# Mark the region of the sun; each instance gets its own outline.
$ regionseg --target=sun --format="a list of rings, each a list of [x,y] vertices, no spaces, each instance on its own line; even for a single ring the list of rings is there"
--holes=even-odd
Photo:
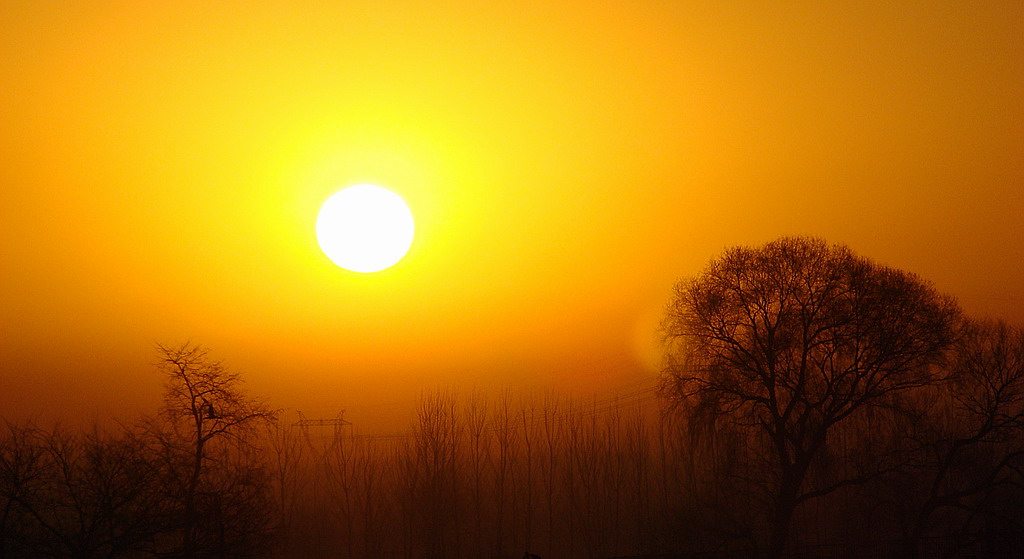
[[[410,248],[414,234],[414,223],[412,213],[402,198],[390,190],[371,184],[361,184],[346,188],[330,196],[321,207],[316,223],[316,235],[322,251],[337,265],[348,270],[363,273],[376,272],[391,267],[403,258]]]

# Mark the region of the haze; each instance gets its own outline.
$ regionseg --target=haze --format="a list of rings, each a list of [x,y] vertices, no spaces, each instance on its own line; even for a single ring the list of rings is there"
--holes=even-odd
[[[609,393],[656,375],[656,327],[675,280],[695,273],[726,246],[763,243],[783,235],[816,235],[926,278],[973,314],[1024,322],[1024,8],[1019,2],[933,3],[756,3],[636,2],[602,4],[563,1],[502,3],[261,3],[5,2],[0,5],[0,153],[4,199],[0,209],[0,405],[6,418],[67,419],[126,414],[155,408],[161,389],[152,367],[155,343],[199,342],[244,375],[250,390],[310,417],[331,417],[341,408],[360,429],[387,431],[406,422],[389,420],[423,392],[439,386],[550,388],[581,394]],[[334,191],[360,182],[384,185],[403,196],[417,218],[413,248],[398,266],[371,277],[334,267],[317,247],[314,226],[319,205]]]

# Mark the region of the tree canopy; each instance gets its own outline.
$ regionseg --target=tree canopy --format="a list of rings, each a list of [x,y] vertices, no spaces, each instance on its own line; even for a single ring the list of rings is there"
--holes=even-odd
[[[769,489],[773,510],[769,547],[779,554],[784,546],[792,513],[800,503],[858,480],[854,478],[839,479],[826,486],[807,487],[807,472],[827,444],[830,430],[863,408],[884,403],[897,393],[932,382],[935,368],[957,336],[960,313],[956,302],[913,274],[877,264],[843,247],[813,238],[783,238],[759,247],[740,247],[727,250],[698,275],[678,283],[663,326],[669,346],[664,390],[696,420],[730,423],[764,437],[773,457],[776,478]]]

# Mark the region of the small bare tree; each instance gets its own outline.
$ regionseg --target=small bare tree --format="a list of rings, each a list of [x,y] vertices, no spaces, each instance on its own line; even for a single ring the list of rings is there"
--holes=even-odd
[[[40,550],[53,532],[47,529],[49,522],[39,514],[45,499],[49,493],[53,472],[45,446],[41,443],[43,434],[32,425],[16,425],[5,421],[5,430],[0,435],[0,557],[15,557],[26,556],[30,549]]]
[[[292,534],[292,518],[298,507],[298,503],[305,480],[301,476],[306,446],[298,431],[298,427],[284,424],[280,421],[268,422],[265,436],[270,453],[270,460],[272,471],[279,517],[279,523],[283,539],[287,540]]]
[[[472,479],[471,497],[473,505],[473,550],[483,550],[484,493],[483,488],[485,467],[491,444],[489,429],[488,403],[481,393],[474,389],[467,402],[463,413],[466,418],[466,424],[465,428],[468,440],[467,452]]]
[[[913,419],[908,426],[915,452],[886,492],[900,500],[895,505],[904,511],[904,550],[907,558],[922,555],[920,544],[941,523],[940,533],[968,535],[980,528],[971,524],[989,523],[1002,524],[1019,537],[1024,528],[1019,497],[1024,489],[1024,356],[1024,329],[1011,327],[1002,322],[971,322],[956,347],[950,364],[951,382],[936,385],[916,399]]]
[[[187,342],[176,346],[158,345],[157,369],[165,378],[165,397],[162,412],[169,420],[176,436],[173,441],[164,438],[169,448],[175,448],[188,456],[188,465],[183,477],[182,500],[182,551],[189,556],[195,555],[197,543],[199,488],[207,466],[211,442],[222,439],[244,442],[242,434],[256,423],[275,419],[277,413],[262,402],[245,394],[241,388],[241,378],[238,373],[228,370],[221,362],[212,359],[207,348]],[[176,448],[182,440],[185,448]]]
[[[451,393],[441,391],[424,396],[419,407],[413,437],[416,464],[421,475],[415,496],[424,513],[420,521],[425,557],[438,558],[459,554],[459,533],[458,529],[460,516],[459,489],[462,481],[460,468],[461,454],[459,450],[463,432],[455,396]]]
[[[49,430],[9,425],[7,432],[0,435],[0,557],[130,557],[153,553],[153,543],[165,530],[168,524],[163,513],[166,504],[156,471],[143,441],[127,431],[121,434],[107,434],[94,427],[91,432],[73,433],[58,427]]]

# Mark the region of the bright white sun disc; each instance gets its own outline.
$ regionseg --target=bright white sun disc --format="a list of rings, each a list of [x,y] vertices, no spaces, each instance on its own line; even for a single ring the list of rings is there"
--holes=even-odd
[[[414,225],[412,213],[400,196],[384,188],[369,183],[344,188],[327,199],[321,208],[316,223],[316,233],[319,245],[328,258],[340,267],[356,272],[367,273],[379,271],[392,266],[404,257],[411,245],[414,234]]]

